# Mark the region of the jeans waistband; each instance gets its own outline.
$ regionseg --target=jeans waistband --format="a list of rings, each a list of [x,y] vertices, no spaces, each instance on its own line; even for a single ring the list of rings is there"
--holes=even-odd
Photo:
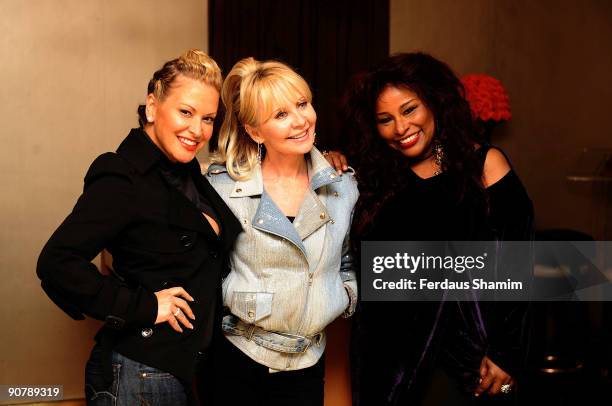
[[[311,336],[303,336],[286,333],[270,331],[264,329],[253,324],[246,323],[233,314],[223,316],[222,327],[223,331],[228,334],[243,336],[248,340],[251,340],[262,347],[279,352],[288,353],[303,353],[312,345],[319,345],[323,337],[323,331]]]

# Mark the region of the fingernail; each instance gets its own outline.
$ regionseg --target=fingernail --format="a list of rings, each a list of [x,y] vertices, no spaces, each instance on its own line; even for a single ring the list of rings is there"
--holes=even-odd
[[[188,327],[193,330],[194,328],[194,326],[190,323]]]

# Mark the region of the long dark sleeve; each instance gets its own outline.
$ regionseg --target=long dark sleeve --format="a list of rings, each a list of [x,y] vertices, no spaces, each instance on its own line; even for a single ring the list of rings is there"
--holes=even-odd
[[[43,249],[38,260],[37,273],[42,282],[43,289],[55,303],[73,318],[82,319],[84,314],[99,319],[107,319],[113,327],[153,325],[155,321],[157,310],[157,300],[153,293],[141,287],[128,286],[115,276],[103,276],[91,261],[101,250],[110,246],[121,233],[135,218],[134,212],[138,204],[133,183],[129,175],[129,169],[116,154],[109,153],[100,156],[92,164],[85,178],[84,192],[78,200],[72,212],[53,234]]]
[[[527,347],[527,338],[529,322],[529,302],[489,302],[482,304],[484,316],[487,323],[488,343],[487,355],[499,366],[514,376],[520,373],[526,363]],[[499,182],[488,188],[491,226],[501,245],[501,255],[509,254],[504,249],[504,241],[533,241],[534,231],[533,227],[534,217],[532,203],[517,175],[512,171]],[[533,252],[529,251],[509,259],[503,257],[502,262],[524,272],[530,272],[533,268]]]

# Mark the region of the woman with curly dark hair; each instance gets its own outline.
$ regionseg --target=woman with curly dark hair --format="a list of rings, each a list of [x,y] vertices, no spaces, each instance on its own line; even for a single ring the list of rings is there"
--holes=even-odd
[[[427,54],[409,53],[389,57],[373,70],[355,78],[347,93],[345,103],[345,119],[351,139],[349,162],[356,168],[361,196],[356,206],[353,225],[353,241],[479,241],[530,240],[532,233],[533,211],[530,199],[503,152],[479,141],[461,83],[447,65]],[[365,302],[360,305],[353,335],[354,403],[363,405],[406,404],[470,404],[474,402],[508,402],[514,399],[516,383],[525,354],[521,344],[525,331],[525,306],[515,303],[489,303],[445,301],[437,302]]]

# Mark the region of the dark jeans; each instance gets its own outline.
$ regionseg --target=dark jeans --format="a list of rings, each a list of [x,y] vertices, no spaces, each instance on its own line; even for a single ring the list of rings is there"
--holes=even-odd
[[[300,370],[270,373],[269,368],[254,361],[237,348],[226,339],[221,337],[214,348],[213,362],[214,380],[211,390],[213,391],[214,405],[224,406],[232,404],[241,404],[253,406],[323,406],[324,378],[324,356],[314,366]]]
[[[85,392],[87,405],[102,406],[130,406],[134,405],[177,406],[192,406],[197,404],[190,387],[172,375],[160,370],[135,361],[115,352],[112,355],[112,361],[113,379],[110,387],[104,385],[102,360],[98,357],[99,347],[94,347],[92,354],[86,366],[85,373]]]

